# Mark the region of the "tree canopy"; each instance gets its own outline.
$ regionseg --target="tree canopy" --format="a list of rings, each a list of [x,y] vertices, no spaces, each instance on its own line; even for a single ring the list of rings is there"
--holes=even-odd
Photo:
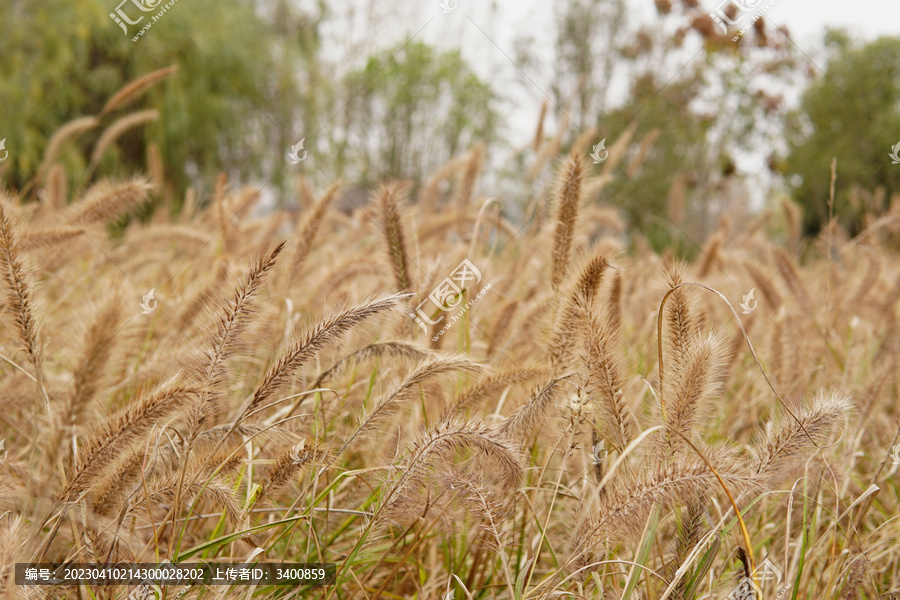
[[[479,79],[457,50],[441,52],[423,42],[412,41],[371,56],[364,67],[347,75],[346,86],[352,96],[341,120],[338,156],[341,170],[349,169],[361,182],[371,182],[386,178],[410,177],[419,179],[474,143],[492,143],[499,134],[500,119],[495,107],[498,97],[489,85]]]
[[[213,0],[196,0],[176,4],[136,42],[130,41],[137,27],[125,34],[108,15],[114,6],[49,0],[39,3],[13,1],[0,4],[0,29],[4,43],[4,61],[0,62],[0,95],[4,103],[0,124],[13,162],[7,180],[20,188],[39,165],[50,136],[65,123],[79,117],[99,115],[106,101],[128,82],[168,65],[179,65],[179,72],[121,109],[102,116],[97,127],[84,134],[87,144],[72,145],[59,157],[70,173],[83,172],[91,159],[85,152],[110,124],[127,112],[148,108],[157,109],[161,118],[123,133],[102,158],[98,170],[107,176],[146,170],[146,147],[151,141],[159,147],[168,180],[181,189],[188,184],[191,174],[207,174],[221,169],[246,176],[259,168],[267,140],[285,126],[278,120],[280,103],[289,97],[293,103],[303,94],[295,78],[285,77],[278,67],[288,51],[296,58],[309,50],[287,36],[272,36],[262,15],[249,3],[233,3],[225,10]],[[315,24],[307,24],[299,37],[310,37]],[[303,25],[301,16],[293,19]]]
[[[865,44],[857,44],[844,34],[832,31],[828,37],[829,59],[825,72],[817,76],[803,95],[799,109],[794,115],[786,132],[790,146],[786,170],[796,183],[795,198],[805,208],[806,233],[816,233],[827,220],[830,182],[830,165],[833,157],[837,159],[834,214],[853,234],[861,227],[861,216],[866,208],[876,214],[887,206],[865,206],[866,199],[887,198],[900,191],[900,168],[892,164],[888,155],[892,147],[900,141],[900,38],[884,37]],[[881,188],[884,193],[874,194],[865,193]]]
[[[477,143],[484,145],[492,159],[506,144],[510,130],[499,103],[511,100],[478,74],[458,50],[441,50],[421,40],[378,43],[369,55],[350,52],[340,61],[324,50],[324,26],[338,9],[322,1],[299,8],[284,0],[222,4],[207,0],[178,1],[134,43],[135,25],[125,33],[109,16],[115,5],[48,0],[40,3],[11,0],[0,5],[4,59],[0,64],[0,134],[10,158],[2,167],[6,186],[25,189],[45,167],[52,134],[76,118],[97,117],[53,152],[53,162],[63,165],[78,190],[92,177],[115,176],[150,170],[152,152],[175,199],[189,186],[206,185],[222,170],[235,182],[267,182],[283,201],[291,195],[290,177],[298,172],[315,179],[319,172],[362,186],[387,178],[420,179]],[[768,35],[764,18],[752,23],[745,35],[723,34],[698,2],[656,0],[657,21],[635,24],[624,0],[569,0],[558,5],[551,69],[539,76],[543,60],[520,38],[515,61],[532,98],[535,85],[548,92],[537,100],[556,108],[557,134],[540,126],[534,149],[552,138],[553,157],[543,156],[538,177],[511,178],[509,203],[522,210],[552,168],[553,158],[570,150],[581,133],[594,128],[597,142],[636,127],[618,176],[602,193],[658,250],[682,236],[702,240],[721,214],[744,211],[750,187],[760,187],[759,176],[735,169],[735,154],[767,153],[771,179],[788,181],[793,198],[805,209],[807,232],[816,232],[827,217],[831,157],[838,158],[835,212],[851,231],[859,230],[862,213],[877,214],[900,188],[900,168],[891,165],[886,153],[900,140],[900,38],[882,38],[862,45],[835,31],[827,35],[827,71],[813,75],[782,34]],[[128,102],[104,111],[107,101],[126,84],[170,66],[178,69]],[[525,147],[484,167],[508,174],[529,168],[535,158]],[[673,195],[683,199],[693,230],[676,231],[666,213]],[[302,138],[314,159],[294,169],[285,168],[285,152]],[[788,113],[779,90],[806,88],[795,111]],[[639,155],[641,168],[626,168]]]

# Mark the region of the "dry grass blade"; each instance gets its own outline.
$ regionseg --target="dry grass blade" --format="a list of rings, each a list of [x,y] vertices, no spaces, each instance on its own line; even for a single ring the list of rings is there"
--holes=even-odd
[[[101,111],[101,116],[107,114],[131,101],[152,86],[166,77],[178,71],[178,65],[172,65],[147,74],[129,83],[111,97]]]
[[[720,230],[715,233],[707,242],[702,250],[703,260],[697,272],[697,278],[702,279],[706,278],[712,270],[712,267],[717,265],[717,260],[721,248],[726,238],[725,234]]]
[[[159,119],[159,112],[156,110],[146,110],[134,113],[121,118],[108,127],[102,134],[97,143],[91,156],[89,170],[93,170],[98,165],[101,158],[105,151],[123,134],[129,130]]]
[[[695,336],[688,344],[687,351],[671,377],[664,401],[666,408],[665,422],[667,430],[662,450],[665,459],[669,459],[679,447],[682,437],[689,438],[698,425],[708,414],[711,407],[709,400],[721,393],[724,385],[726,364],[728,359],[723,340],[713,335]]]
[[[415,343],[398,341],[389,341],[370,344],[343,357],[319,376],[311,387],[318,389],[325,380],[336,375],[351,361],[360,361],[384,357],[399,358],[410,361],[422,361],[434,356],[434,352]]]
[[[616,271],[613,276],[613,280],[610,287],[607,305],[607,314],[609,324],[613,332],[617,333],[621,331],[622,311],[622,277],[621,272]]]
[[[498,393],[510,386],[525,382],[537,383],[546,379],[547,369],[538,367],[511,370],[493,374],[485,378],[462,392],[454,402],[442,420],[446,420],[473,409],[490,396]]]
[[[483,371],[481,366],[464,358],[455,356],[445,357],[439,356],[422,363],[401,382],[377,401],[374,408],[343,446],[339,454],[360,436],[376,428],[379,422],[391,415],[407,401],[413,397],[418,387],[431,379],[447,373],[460,372],[475,374]]]
[[[570,155],[565,161],[561,172],[556,195],[556,220],[552,258],[551,283],[554,290],[559,288],[567,273],[575,224],[577,219],[581,195],[581,189],[583,174],[582,159],[577,155]]]
[[[399,205],[401,191],[400,184],[393,183],[388,185],[381,186],[376,196],[376,200],[381,210],[383,230],[389,258],[393,269],[398,290],[403,291],[411,290],[413,286],[410,270],[405,238]]]
[[[626,174],[629,179],[634,178],[637,174],[647,155],[658,137],[660,133],[660,129],[653,129],[642,140],[641,145],[637,153],[628,166],[626,170]]]
[[[315,447],[308,446],[305,440],[286,449],[276,460],[261,488],[257,501],[270,496],[289,482],[292,477],[301,469],[312,462],[325,456],[323,451]]]
[[[802,219],[803,217],[801,208],[796,204],[787,198],[783,198],[781,203],[781,207],[783,211],[785,219],[785,227],[787,231],[788,243],[788,247],[795,247],[800,238],[802,226]]]
[[[35,317],[32,295],[32,286],[21,257],[22,251],[5,196],[0,191],[0,269],[7,288],[6,304],[13,319],[18,336],[18,342],[29,359],[35,371],[38,387],[42,386],[41,346],[37,321]]]
[[[237,350],[236,342],[238,336],[245,327],[252,310],[252,304],[268,274],[273,270],[279,256],[285,247],[285,242],[280,242],[267,254],[258,258],[252,265],[246,277],[226,300],[217,320],[215,333],[212,338],[211,348],[207,351],[199,368],[200,380],[206,385],[219,386],[225,360]]]
[[[606,546],[616,543],[623,538],[632,539],[639,535],[647,515],[653,504],[658,502],[663,509],[668,509],[677,504],[683,503],[694,497],[697,490],[707,488],[715,478],[703,462],[681,462],[657,465],[652,471],[640,474],[635,480],[604,495],[600,506],[593,514],[574,534],[574,556],[585,554],[598,545]]]
[[[681,224],[684,220],[685,216],[685,202],[687,191],[687,176],[683,174],[679,174],[675,176],[669,192],[667,207],[667,216],[671,222],[677,225]]]
[[[77,465],[66,488],[60,495],[61,500],[70,500],[89,487],[124,447],[136,441],[162,418],[178,410],[200,394],[202,390],[196,387],[176,385],[164,385],[150,392],[145,393],[93,429],[78,457]]]
[[[583,325],[585,340],[585,368],[587,379],[585,394],[596,402],[600,409],[600,413],[605,423],[604,433],[615,442],[617,449],[622,450],[628,445],[633,433],[633,428],[627,414],[627,406],[621,376],[621,368],[617,352],[618,339],[615,332],[608,322],[608,318],[596,315],[585,309],[578,317]]]
[[[48,142],[42,161],[37,171],[36,180],[41,181],[48,168],[57,158],[61,149],[69,139],[80,135],[92,129],[97,126],[99,122],[97,118],[93,117],[82,117],[67,123],[55,132]]]
[[[759,288],[769,308],[776,311],[782,304],[782,300],[781,296],[772,284],[770,280],[763,275],[755,266],[745,261],[743,265],[750,275],[754,282],[756,288]]]
[[[208,504],[216,510],[225,514],[233,524],[237,522],[240,512],[240,505],[233,491],[230,484],[217,478],[203,483],[193,482],[179,487],[179,479],[176,473],[149,483],[146,489],[140,488],[131,497],[125,507],[126,516],[135,511],[140,510],[146,511],[148,507],[156,508],[170,505],[179,498],[184,506],[188,506],[198,498],[202,497]],[[150,515],[151,519],[159,517]]]
[[[657,324],[657,340],[659,368],[659,390],[661,406],[665,415],[666,406],[661,400],[664,388],[663,344],[662,340],[663,322],[663,316],[667,300],[682,288],[688,286],[697,287],[712,292],[721,298],[726,304],[731,312],[738,321],[742,336],[747,342],[753,359],[760,370],[768,386],[775,395],[786,412],[790,415],[814,446],[819,447],[817,442],[805,429],[801,421],[787,405],[782,397],[777,391],[760,363],[753,345],[733,306],[721,292],[703,284],[689,282],[691,283],[682,283],[672,288],[663,296],[658,313]]]
[[[882,267],[880,255],[868,249],[864,252],[867,264],[863,277],[855,291],[848,299],[849,304],[855,306],[864,302],[871,293],[877,286],[880,276]]]
[[[62,226],[58,227],[27,230],[22,233],[21,240],[21,248],[26,251],[34,251],[51,249],[59,245],[72,240],[84,234],[82,228]]]
[[[592,553],[598,545],[607,550],[624,538],[633,540],[638,536],[652,506],[657,503],[664,511],[678,505],[692,502],[715,482],[719,482],[734,506],[735,502],[730,489],[747,489],[753,487],[753,482],[748,478],[734,472],[734,466],[724,453],[715,454],[712,461],[697,450],[693,443],[685,438],[685,442],[695,450],[701,459],[700,461],[681,459],[664,463],[656,463],[625,484],[620,484],[610,493],[603,495],[599,506],[577,530],[573,539],[573,560],[578,560]],[[743,526],[748,549],[752,548]],[[744,520],[738,517],[740,524]]]
[[[340,189],[337,185],[333,185],[328,190],[315,204],[310,210],[310,214],[302,223],[302,227],[298,226],[296,240],[293,245],[289,262],[290,267],[285,286],[288,290],[313,246],[316,234],[329,208],[339,193]]]
[[[43,195],[39,193],[39,197],[41,205],[41,210],[47,213],[49,208],[55,208],[64,206],[68,203],[67,186],[67,181],[65,169],[60,164],[55,164],[49,170]]]
[[[158,193],[165,189],[165,169],[162,156],[158,145],[152,142],[148,144],[147,155],[148,172],[150,181],[153,187]]]
[[[263,404],[279,389],[287,383],[297,369],[311,359],[321,350],[327,346],[339,342],[345,335],[362,326],[372,319],[398,309],[401,300],[407,296],[403,294],[396,294],[357,305],[321,322],[313,328],[301,339],[295,342],[285,351],[268,371],[254,393],[242,416]]]
[[[90,504],[94,513],[104,516],[108,516],[122,507],[127,500],[127,489],[133,489],[143,474],[151,470],[144,462],[145,457],[133,448],[113,460],[101,476],[97,478],[90,488]]]
[[[459,213],[463,213],[467,211],[471,203],[477,178],[484,158],[485,152],[483,145],[480,144],[473,147],[464,168],[459,186],[455,204]]]
[[[225,373],[226,361],[239,350],[238,338],[246,326],[253,309],[253,302],[268,274],[273,270],[279,255],[285,249],[285,242],[280,242],[266,255],[262,256],[255,261],[243,282],[235,288],[220,312],[215,325],[216,329],[209,348],[194,369],[199,383],[207,390],[191,414],[191,438],[196,437],[201,427],[219,408],[218,395],[225,382]]]
[[[544,141],[544,124],[546,117],[548,107],[548,103],[545,98],[542,102],[534,137],[532,144],[532,149],[534,152],[538,152]]]
[[[682,521],[677,534],[674,551],[675,557],[670,566],[670,581],[678,568],[684,564],[693,549],[700,540],[705,526],[704,518],[707,512],[709,501],[706,497],[688,500],[685,507]],[[681,578],[673,595],[676,599],[684,600],[688,582],[686,578]]]
[[[664,340],[666,353],[677,363],[687,354],[690,339],[699,331],[699,319],[690,305],[688,294],[681,286],[683,282],[682,267],[677,264],[672,264],[668,273],[668,282],[670,290],[675,289],[671,294],[671,299],[664,315],[665,329],[667,334]],[[660,352],[664,351],[660,347]]]
[[[109,362],[113,354],[113,343],[118,333],[123,316],[123,308],[121,298],[114,294],[97,313],[87,331],[75,370],[73,386],[70,394],[66,398],[60,422],[55,424],[57,435],[61,437],[65,429],[73,427],[81,423],[86,409],[98,393],[110,366]],[[49,450],[54,454],[58,449],[59,437],[51,436],[53,440]]]
[[[520,305],[518,301],[513,300],[506,303],[500,311],[499,315],[494,322],[488,337],[490,344],[486,351],[486,355],[489,359],[497,349],[501,348],[507,333],[513,323],[513,319],[517,312]]]
[[[435,171],[430,175],[428,180],[422,188],[419,194],[419,204],[424,214],[432,214],[437,207],[441,194],[441,184],[459,170],[461,165],[461,158],[457,158],[449,161]]]
[[[14,580],[16,553],[20,551],[22,539],[26,537],[23,526],[23,519],[21,515],[14,517],[8,514],[0,522],[0,588],[7,589],[13,589]],[[0,488],[4,487],[0,483]]]
[[[227,261],[219,261],[215,267],[208,283],[187,302],[177,321],[180,329],[185,329],[197,319],[214,299],[217,290],[226,285],[228,278],[229,270]]]
[[[609,174],[613,172],[624,157],[625,151],[632,139],[638,125],[637,121],[632,120],[626,129],[609,148],[608,160],[603,163],[601,174]]]
[[[777,248],[774,253],[780,274],[790,290],[800,303],[804,311],[813,316],[815,307],[810,297],[807,289],[800,278],[795,268],[791,263],[791,259],[784,250]]]
[[[549,381],[541,389],[537,391],[527,403],[518,409],[503,422],[500,428],[501,433],[524,445],[529,442],[537,430],[541,421],[549,413],[553,406],[557,405],[565,384],[562,378],[555,378]]]
[[[745,545],[744,547],[749,563],[751,573],[755,573],[756,568],[753,549],[748,529],[729,486],[719,472],[702,451],[685,436],[676,431],[683,440],[700,458],[713,474],[728,498],[739,524]],[[753,484],[747,484],[746,480],[736,479],[736,483],[751,487]]]
[[[106,221],[117,217],[148,200],[149,185],[143,178],[135,178],[122,183],[114,183],[107,180],[103,180],[91,186],[80,200],[71,207],[71,222],[76,225],[84,225]]]
[[[781,479],[799,461],[804,459],[810,447],[826,442],[842,419],[850,413],[853,405],[849,397],[836,393],[815,395],[811,404],[800,413],[799,420],[786,420],[766,436],[756,450],[757,465],[753,471],[753,476],[763,481]]]
[[[467,451],[479,457],[477,462],[485,474],[484,483],[496,485],[502,490],[510,490],[520,483],[523,472],[521,449],[495,429],[479,423],[459,422],[447,422],[426,433],[416,444],[406,461],[406,468],[397,482],[390,488],[378,513],[380,517],[390,516],[395,518],[404,512],[408,517],[412,512],[411,507],[421,503],[419,495],[423,481],[436,468],[446,469],[454,463],[454,458]]]
[[[589,127],[581,132],[572,145],[569,153],[573,154],[583,155],[585,152],[590,153],[589,149],[592,143],[596,138],[597,130],[593,127]]]
[[[608,259],[604,253],[596,252],[584,265],[579,276],[573,283],[571,289],[567,292],[563,306],[555,326],[549,349],[551,364],[558,370],[565,369],[569,362],[572,352],[574,339],[578,339],[580,322],[579,317],[585,310],[589,310],[594,304],[597,292],[602,281],[604,274],[609,266]]]

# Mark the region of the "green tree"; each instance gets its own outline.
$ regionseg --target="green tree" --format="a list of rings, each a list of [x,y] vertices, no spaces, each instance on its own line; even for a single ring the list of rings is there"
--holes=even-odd
[[[412,42],[370,57],[365,67],[348,75],[344,81],[349,102],[337,121],[336,171],[362,183],[370,184],[384,178],[411,177],[419,179],[474,143],[481,142],[488,146],[498,139],[499,117],[494,107],[497,97],[489,85],[479,79],[457,51],[441,52],[422,42]]]
[[[38,3],[14,0],[0,3],[0,31],[4,60],[0,62],[0,138],[6,137],[11,162],[5,176],[9,186],[21,188],[34,175],[51,135],[63,124],[77,117],[99,114],[107,100],[125,84],[155,70],[175,64],[180,70],[129,104],[103,117],[99,127],[85,134],[80,144],[71,144],[59,159],[77,186],[85,172],[91,148],[107,125],[129,112],[150,107],[159,110],[159,120],[127,132],[104,154],[96,176],[118,175],[147,169],[146,148],[151,141],[160,148],[166,177],[178,196],[193,179],[224,170],[239,180],[277,175],[286,147],[283,137],[297,117],[308,118],[318,104],[302,100],[321,91],[311,89],[318,71],[311,67],[318,49],[316,28],[324,10],[321,4],[318,17],[290,12],[284,0],[260,3],[240,2],[223,4],[212,0],[178,1],[134,43],[132,39],[141,24],[130,26],[126,34],[109,16],[116,8],[116,0],[71,3],[66,0],[48,0]],[[127,2],[122,9],[134,19],[141,13]],[[306,65],[304,79],[288,66]]]
[[[803,95],[799,111],[793,115],[788,131],[790,148],[785,171],[799,183],[794,193],[797,200],[805,209],[805,226],[807,233],[813,234],[821,229],[827,220],[831,161],[837,158],[837,172],[834,212],[853,234],[860,230],[863,211],[879,212],[885,207],[865,206],[857,195],[859,190],[884,189],[888,198],[900,190],[900,167],[892,164],[888,154],[892,146],[900,141],[900,38],[884,37],[859,46],[841,32],[831,31],[826,39],[830,54],[825,73],[815,78]]]
[[[700,241],[715,228],[718,217],[746,198],[746,185],[735,164],[735,155],[775,147],[781,135],[782,103],[774,91],[784,80],[797,77],[797,62],[790,45],[767,36],[765,19],[761,19],[735,40],[735,31],[721,32],[699,2],[655,0],[659,18],[654,23],[635,24],[624,0],[568,0],[557,5],[557,40],[549,94],[562,115],[572,120],[569,142],[591,126],[597,130],[593,144],[607,137],[607,147],[632,124],[637,129],[612,182],[603,191],[603,200],[621,208],[631,227],[647,235],[656,250],[675,242],[679,251],[694,252],[697,247],[680,238]],[[671,189],[677,180],[684,191],[685,211],[689,218],[682,224],[671,224],[666,213]],[[654,129],[658,134],[639,168],[628,174],[630,161],[641,153],[640,145]],[[747,14],[743,23],[750,23],[753,15]],[[571,146],[563,144],[560,152],[567,152]],[[767,74],[761,86],[759,73]]]
[[[567,112],[578,124],[590,123],[607,107],[609,91],[608,83],[614,71],[616,62],[621,56],[619,50],[628,35],[626,5],[624,0],[569,0],[559,6],[557,18],[555,75],[551,85],[551,93],[557,106],[570,107]]]

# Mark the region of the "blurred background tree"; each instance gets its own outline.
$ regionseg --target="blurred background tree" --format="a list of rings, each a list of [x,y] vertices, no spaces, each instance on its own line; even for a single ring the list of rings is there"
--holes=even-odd
[[[861,45],[853,42],[844,32],[830,31],[826,39],[829,56],[825,73],[817,75],[803,95],[799,108],[793,114],[787,131],[790,148],[785,171],[797,184],[792,194],[805,211],[805,227],[808,234],[816,234],[827,221],[831,157],[837,158],[834,212],[853,235],[864,225],[861,220],[864,210],[876,215],[888,209],[885,200],[900,192],[900,169],[887,158],[891,147],[900,142],[900,38],[883,38]]]
[[[210,0],[192,0],[187,10],[177,3],[136,42],[131,41],[136,26],[126,35],[107,15],[116,8],[113,2],[69,2],[65,0],[49,0],[39,3],[14,0],[0,3],[0,36],[3,40],[4,61],[0,62],[0,98],[4,99],[0,122],[12,163],[6,177],[10,186],[22,188],[37,169],[50,136],[70,119],[99,114],[107,100],[128,82],[168,65],[179,65],[180,71],[120,109],[103,116],[99,125],[85,134],[78,145],[70,144],[59,159],[78,184],[90,160],[90,149],[108,125],[126,113],[150,107],[159,111],[160,119],[125,132],[103,155],[97,170],[98,177],[147,171],[147,147],[152,142],[159,148],[167,182],[179,199],[184,189],[198,178],[209,180],[218,170],[244,181],[265,171],[278,175],[269,159],[273,138],[284,148],[296,142],[291,131],[294,122],[313,121],[329,90],[318,68],[318,26],[324,14],[324,1],[316,13],[301,13],[282,0],[261,8],[245,1],[226,5]]]
[[[782,143],[785,106],[776,90],[799,81],[794,46],[769,36],[762,18],[737,41],[732,41],[733,31],[724,36],[698,1],[655,0],[658,20],[649,25],[635,22],[624,0],[568,0],[557,5],[556,49],[549,86],[552,103],[559,108],[558,128],[566,118],[574,125],[560,151],[566,152],[581,133],[593,127],[596,131],[592,144],[605,138],[607,148],[632,125],[636,128],[615,177],[603,191],[601,200],[619,208],[631,228],[646,235],[655,250],[674,245],[680,253],[694,254],[698,249],[691,240],[703,240],[715,229],[722,216],[750,215],[751,187],[761,187],[761,181],[747,182],[737,168],[735,156],[778,147]],[[535,60],[525,49],[521,61],[528,63]],[[669,215],[672,203],[679,207]]]
[[[85,174],[93,144],[117,117],[144,108],[158,109],[161,118],[129,129],[103,155],[96,177],[147,171],[147,147],[152,143],[159,148],[171,194],[179,199],[186,187],[199,181],[209,182],[222,170],[234,181],[265,181],[283,203],[293,194],[288,175],[300,171],[315,179],[317,166],[331,177],[348,177],[363,185],[388,177],[420,177],[478,141],[489,145],[499,138],[500,119],[494,106],[496,95],[466,64],[459,51],[439,51],[419,40],[372,54],[361,68],[336,68],[322,56],[321,26],[329,14],[324,0],[304,12],[287,0],[222,4],[207,0],[191,0],[189,11],[177,3],[137,42],[130,41],[138,26],[130,28],[127,37],[107,15],[116,7],[99,2],[74,4],[61,0],[38,4],[15,1],[0,5],[0,22],[6,59],[0,66],[0,94],[4,108],[0,124],[12,152],[7,177],[10,185],[22,189],[39,166],[50,135],[73,118],[99,114],[105,102],[128,82],[168,65],[178,65],[180,71],[118,111],[103,116],[100,123],[60,157],[68,173]],[[303,137],[314,160],[295,170],[284,169],[286,151]]]
[[[636,129],[601,200],[618,208],[632,230],[644,234],[656,250],[672,245],[690,254],[726,214],[740,221],[760,207],[784,179],[798,185],[790,191],[805,210],[807,232],[816,232],[825,218],[831,156],[838,156],[837,210],[850,230],[858,230],[862,208],[881,209],[891,194],[900,193],[900,169],[892,169],[886,154],[900,134],[900,38],[885,38],[859,46],[839,32],[828,35],[828,73],[816,77],[783,34],[770,35],[762,18],[737,39],[721,31],[697,0],[654,0],[658,19],[637,21],[625,0],[566,0],[554,5],[556,30],[549,37],[550,56],[525,35],[517,40],[514,60],[523,90],[500,89],[464,59],[464,51],[429,45],[420,38],[398,43],[399,28],[385,36],[363,0],[346,2],[263,0],[225,4],[199,0],[176,4],[136,44],[108,17],[116,3],[8,0],[0,4],[0,34],[4,59],[0,64],[0,135],[11,154],[0,170],[8,187],[25,189],[38,171],[51,135],[76,117],[100,115],[99,123],[62,148],[55,159],[70,176],[70,189],[80,188],[94,178],[148,171],[150,150],[161,158],[168,195],[177,204],[187,187],[208,187],[221,170],[236,184],[263,184],[278,203],[294,203],[293,176],[300,172],[322,186],[339,177],[349,186],[369,186],[388,177],[421,180],[431,171],[479,142],[485,149],[484,178],[495,178],[507,211],[525,210],[553,178],[554,158],[569,151],[582,132],[595,128],[594,144],[607,137],[607,148],[631,126]],[[550,107],[534,145],[508,151],[513,131],[505,111],[525,99]],[[105,102],[127,83],[171,64],[180,69],[127,104],[101,115]],[[123,131],[90,168],[92,150],[108,127],[127,114],[150,109],[160,112]],[[286,151],[303,137],[312,159],[298,166],[286,165]],[[521,177],[547,147],[553,149],[535,176]],[[341,35],[359,21],[364,34],[341,47]],[[808,89],[792,112],[783,98]],[[390,24],[403,20],[400,6],[389,9]],[[759,159],[756,170],[739,167],[749,157]]]
[[[335,172],[367,186],[388,178],[410,178],[421,180],[430,172],[476,143],[490,147],[499,140],[501,119],[495,107],[498,97],[488,84],[480,80],[457,50],[442,52],[422,42],[412,41],[370,56],[364,67],[347,75],[344,84],[349,101],[337,119],[335,139]]]

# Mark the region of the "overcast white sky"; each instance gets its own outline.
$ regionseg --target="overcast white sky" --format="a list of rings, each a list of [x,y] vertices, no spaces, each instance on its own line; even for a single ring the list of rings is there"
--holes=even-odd
[[[855,0],[851,2],[836,0],[781,0],[769,13],[774,23],[785,25],[794,33],[804,36],[815,34],[828,26],[841,26],[849,28],[863,37],[876,37],[880,35],[900,35],[900,2],[893,0]]]

